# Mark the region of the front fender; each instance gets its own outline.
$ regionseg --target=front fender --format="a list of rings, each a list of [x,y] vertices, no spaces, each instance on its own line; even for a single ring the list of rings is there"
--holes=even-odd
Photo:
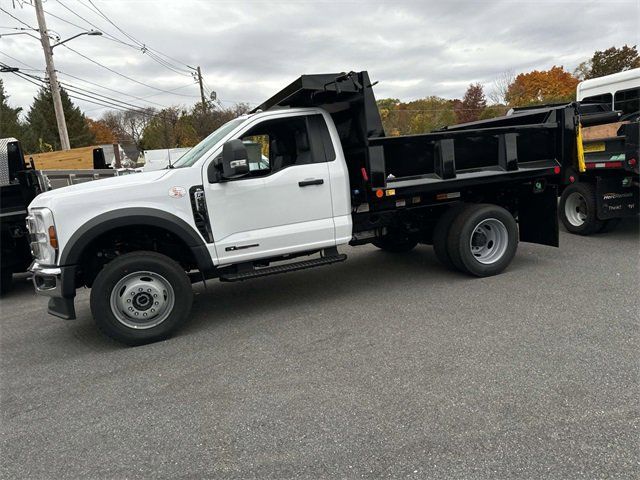
[[[170,213],[152,208],[134,207],[110,211],[99,215],[88,221],[75,231],[66,243],[60,255],[59,266],[74,265],[78,263],[85,249],[90,243],[101,235],[115,228],[130,226],[152,226],[162,228],[174,234],[184,242],[191,250],[201,272],[208,274],[214,270],[213,262],[203,239],[190,225],[180,218]]]

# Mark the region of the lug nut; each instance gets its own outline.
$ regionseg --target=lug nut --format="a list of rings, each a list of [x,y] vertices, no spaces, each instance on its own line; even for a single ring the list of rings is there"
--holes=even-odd
[[[131,303],[131,299],[127,299],[127,302],[130,303]]]
[[[143,291],[143,288],[138,288],[138,291],[141,292]]]
[[[159,302],[155,301],[157,302],[154,302],[154,305],[159,305]]]
[[[159,296],[156,294],[154,294],[153,297],[156,298]]]

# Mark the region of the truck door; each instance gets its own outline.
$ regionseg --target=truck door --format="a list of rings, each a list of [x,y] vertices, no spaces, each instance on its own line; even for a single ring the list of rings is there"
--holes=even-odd
[[[329,170],[318,128],[327,128],[321,114],[311,115],[288,116],[265,120],[252,127],[240,136],[247,148],[251,172],[245,177],[208,185],[206,189],[206,199],[209,211],[216,251],[221,265],[335,246],[335,230],[333,218]]]

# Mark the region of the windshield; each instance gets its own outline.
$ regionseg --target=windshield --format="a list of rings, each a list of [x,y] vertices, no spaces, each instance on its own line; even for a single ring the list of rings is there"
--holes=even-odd
[[[204,154],[235,128],[247,119],[246,117],[240,117],[226,123],[220,127],[182,156],[172,165],[175,168],[190,167],[199,160],[202,156]]]

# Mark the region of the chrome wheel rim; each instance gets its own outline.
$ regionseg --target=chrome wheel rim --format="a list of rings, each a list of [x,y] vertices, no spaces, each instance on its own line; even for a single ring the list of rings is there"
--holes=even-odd
[[[147,329],[155,327],[165,321],[172,311],[175,301],[174,291],[170,283],[162,276],[154,272],[138,271],[127,275],[118,281],[112,290],[110,297],[110,304],[112,312],[117,320],[122,324],[133,329]]]
[[[571,225],[575,227],[579,227],[583,225],[587,218],[587,205],[584,196],[578,192],[573,192],[567,196],[565,203],[564,210],[565,216]]]
[[[494,218],[490,218],[482,221],[476,226],[471,236],[469,245],[474,258],[479,262],[483,264],[492,264],[500,260],[507,250],[509,240],[507,228],[500,220]]]

